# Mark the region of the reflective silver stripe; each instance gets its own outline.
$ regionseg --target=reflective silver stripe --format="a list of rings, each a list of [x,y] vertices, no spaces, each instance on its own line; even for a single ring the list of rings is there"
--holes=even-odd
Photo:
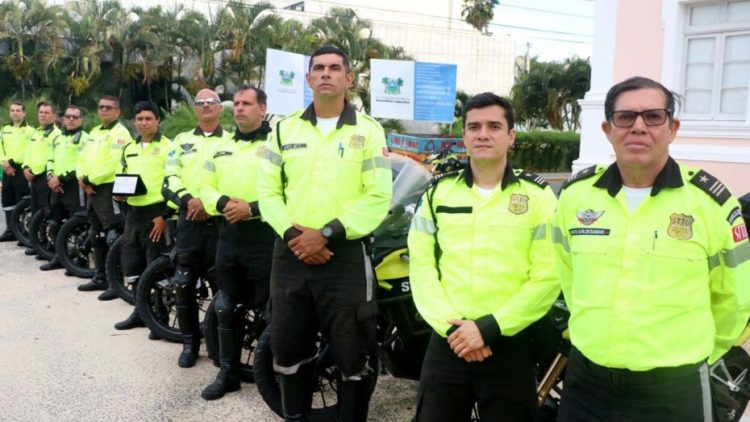
[[[282,165],[282,156],[268,149],[265,149],[263,153],[263,158],[275,165],[280,166]]]
[[[560,244],[566,252],[570,252],[570,247],[566,237],[563,234],[562,230],[558,227],[552,227],[552,239],[553,243]]]
[[[422,216],[417,215],[412,218],[412,229],[425,233],[429,235],[434,235],[436,229],[433,221],[432,220]]]
[[[709,381],[709,373],[707,364],[704,364],[699,367],[699,372],[701,385],[702,397],[703,419],[706,422],[712,422],[712,412],[711,393]]]
[[[720,258],[718,253],[708,258],[708,267],[709,271],[710,271],[719,266],[721,262],[720,263]]]
[[[368,171],[377,168],[385,169],[390,170],[391,168],[390,159],[383,157],[372,157],[374,158],[363,161],[362,166],[362,172]]]
[[[204,164],[204,169],[214,172],[216,171],[216,167],[214,163],[210,161],[206,161]]]
[[[313,356],[303,360],[291,366],[285,367],[277,364],[275,359],[273,363],[273,368],[275,372],[280,374],[287,375],[292,375],[298,372],[299,368],[303,365],[307,363],[311,362],[316,359],[318,355],[317,354]]]
[[[542,224],[537,226],[533,229],[533,233],[532,240],[536,241],[537,240],[542,240],[546,239],[546,235],[547,233],[546,228],[546,224]]]
[[[746,242],[731,250],[727,250],[722,252],[722,256],[724,261],[725,266],[730,268],[734,268],[743,263],[750,260],[750,243]]]
[[[364,257],[365,268],[366,282],[366,301],[369,302],[373,300],[374,294],[374,279],[373,268],[372,263],[370,257],[367,252],[363,243],[362,245],[362,249]]]
[[[15,205],[13,206],[3,207],[3,210],[6,211],[13,211],[15,207]]]

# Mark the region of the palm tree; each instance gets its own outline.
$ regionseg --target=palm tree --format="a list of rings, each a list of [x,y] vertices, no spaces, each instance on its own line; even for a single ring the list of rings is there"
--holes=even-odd
[[[499,0],[464,0],[461,14],[465,21],[484,34],[488,34],[488,25],[492,20],[494,16],[494,6],[499,5]]]

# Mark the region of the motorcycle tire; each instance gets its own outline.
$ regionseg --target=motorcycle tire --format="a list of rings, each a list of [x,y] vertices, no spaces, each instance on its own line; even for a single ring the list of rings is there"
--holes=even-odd
[[[48,261],[54,257],[55,253],[55,240],[53,235],[50,231],[50,226],[42,210],[39,210],[33,214],[29,224],[29,235],[31,246],[36,252],[41,257]]]
[[[243,382],[254,383],[253,354],[257,344],[258,333],[261,333],[265,327],[265,323],[258,319],[258,314],[256,311],[242,310],[242,349],[240,359],[240,377]],[[208,355],[216,367],[219,367],[218,318],[214,309],[214,303],[213,299],[207,310],[203,321],[202,328]]]
[[[175,270],[171,260],[168,256],[161,256],[149,264],[137,282],[136,306],[143,321],[149,329],[165,340],[178,343],[183,342],[183,337],[180,330],[176,315],[176,288],[172,280]],[[215,290],[214,285],[207,279],[201,276],[197,296],[199,311],[204,313],[209,304]]]
[[[122,236],[119,236],[110,247],[105,262],[105,273],[110,286],[115,292],[118,297],[130,304],[135,304],[135,298],[134,285],[131,283],[126,284],[123,273],[121,264],[122,242],[123,244]]]
[[[8,224],[12,232],[17,240],[26,247],[31,247],[31,240],[29,236],[29,226],[32,215],[31,210],[30,198],[23,198],[14,208],[11,214],[11,220]]]
[[[93,278],[95,271],[94,266],[93,251],[89,235],[90,225],[88,220],[85,216],[76,215],[65,221],[57,235],[55,246],[59,261],[72,274],[81,278]]]

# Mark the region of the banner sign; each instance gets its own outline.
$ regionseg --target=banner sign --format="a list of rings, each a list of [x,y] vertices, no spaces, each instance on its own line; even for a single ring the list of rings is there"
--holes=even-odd
[[[457,66],[452,64],[372,59],[371,64],[370,92],[371,98],[371,115],[375,117],[408,120],[452,123],[454,118]]]
[[[466,157],[466,149],[462,138],[438,137],[434,135],[412,135],[389,133],[387,136],[387,144],[389,151],[410,157],[420,162],[424,162],[430,155],[437,154],[450,147],[451,151],[460,157]]]
[[[268,96],[267,103],[267,112],[270,114],[287,115],[306,107],[312,102],[312,92],[308,86],[305,77],[308,67],[310,57],[301,54],[285,52],[280,50],[267,49],[266,61],[265,90]]]

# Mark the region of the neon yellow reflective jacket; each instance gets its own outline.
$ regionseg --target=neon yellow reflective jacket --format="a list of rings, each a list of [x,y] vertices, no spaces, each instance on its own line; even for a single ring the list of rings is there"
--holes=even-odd
[[[23,168],[28,168],[34,175],[46,174],[46,170],[47,162],[52,151],[52,143],[61,133],[60,129],[53,124],[45,128],[40,127],[35,129],[30,139],[25,155]]]
[[[24,121],[17,127],[10,124],[4,125],[0,131],[0,162],[10,160],[19,165],[22,165],[25,158],[25,153],[34,129]]]
[[[571,315],[569,326],[571,341],[586,357],[600,365],[639,371],[694,363],[707,359],[712,363],[729,349],[745,327],[750,313],[750,246],[738,202],[723,184],[700,169],[679,165],[671,159],[657,177],[650,193],[635,211],[631,212],[623,193],[621,176],[617,165],[586,168],[566,183],[559,202],[553,234],[562,287]]]
[[[387,152],[383,130],[378,122],[366,115],[355,111],[347,102],[335,128],[325,138],[316,126],[317,121],[312,103],[305,111],[298,111],[279,121],[266,146],[265,160],[261,163],[258,187],[260,210],[265,219],[281,237],[295,223],[318,230],[335,219],[339,222],[347,239],[358,239],[370,234],[380,223],[387,213],[392,192],[390,161],[385,156]]]
[[[443,178],[430,187],[423,196],[413,219],[408,239],[410,262],[410,281],[415,303],[421,315],[439,335],[446,337],[451,326],[448,319],[470,319],[476,321],[486,343],[503,335],[511,337],[539,319],[547,312],[560,293],[559,282],[555,269],[550,227],[556,204],[555,195],[545,181],[536,175],[507,167],[500,187],[484,198],[473,183],[471,171],[467,170]],[[436,238],[441,252],[435,249]]]
[[[164,179],[166,162],[172,148],[172,142],[166,137],[157,132],[152,141],[144,146],[140,137],[124,146],[122,156],[120,173],[139,175],[146,188],[146,194],[127,197],[127,203],[132,206],[144,206],[166,201],[160,191]]]
[[[258,130],[246,134],[236,131],[233,139],[221,141],[211,156],[207,158],[204,167],[205,174],[200,195],[206,210],[210,215],[220,215],[230,198],[238,198],[247,201],[250,205],[252,216],[257,218],[260,213],[258,206],[257,181],[258,168],[265,150],[265,143],[271,130],[267,122],[263,122]]]
[[[89,135],[80,128],[71,132],[63,131],[52,143],[50,156],[47,165],[47,172],[48,178],[56,176],[62,180],[78,180],[75,172],[79,153],[82,149]]]
[[[76,172],[77,176],[92,185],[99,185],[113,182],[115,173],[120,167],[121,162],[122,150],[126,144],[133,141],[129,131],[117,120],[105,128],[101,125],[97,126],[90,132],[81,152],[78,157]]]
[[[207,137],[199,127],[192,131],[184,132],[177,135],[172,143],[172,149],[169,154],[165,168],[165,176],[162,186],[162,195],[166,199],[184,208],[193,197],[199,197],[202,183],[202,178],[206,176],[203,170],[206,159],[223,140],[231,140],[231,134],[219,127]],[[207,208],[206,203],[203,208]]]

